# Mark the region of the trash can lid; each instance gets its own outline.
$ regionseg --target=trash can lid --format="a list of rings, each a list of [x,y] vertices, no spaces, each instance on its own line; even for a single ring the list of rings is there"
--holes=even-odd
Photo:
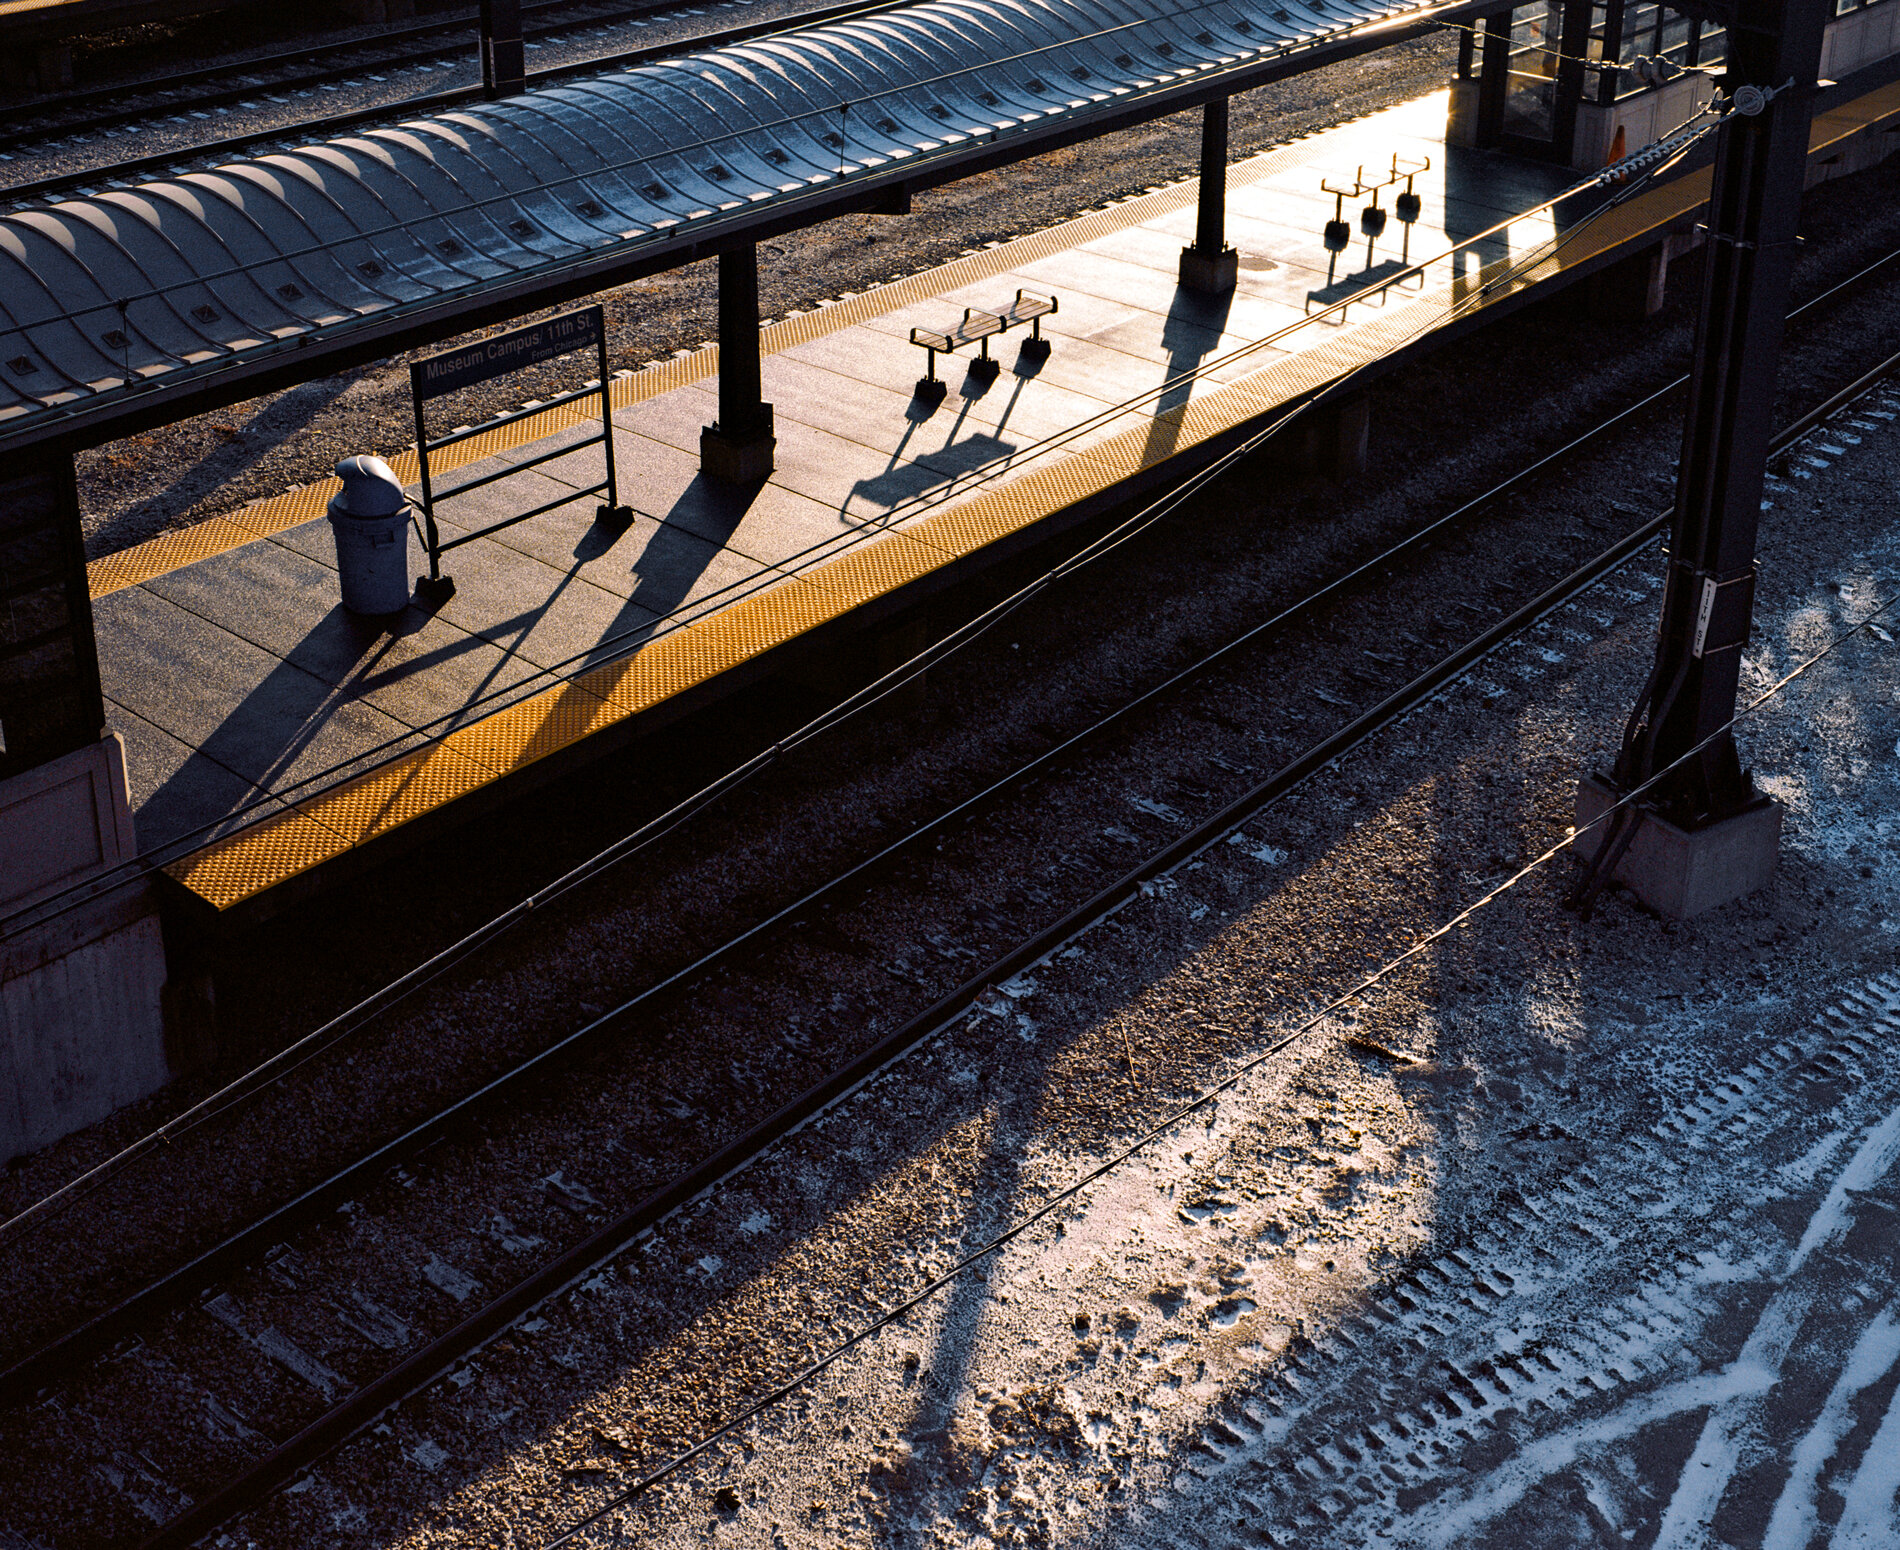
[[[337,503],[343,511],[356,516],[388,516],[400,511],[408,502],[402,483],[382,458],[366,455],[356,455],[341,460],[335,466],[335,473],[345,484]]]

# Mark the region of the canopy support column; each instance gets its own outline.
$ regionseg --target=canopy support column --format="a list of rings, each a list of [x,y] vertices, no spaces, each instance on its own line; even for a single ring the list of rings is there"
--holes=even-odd
[[[484,95],[489,101],[525,92],[525,52],[522,32],[520,0],[481,0],[480,19]]]
[[[1742,653],[1750,634],[1756,573],[1755,549],[1780,350],[1825,20],[1824,9],[1799,0],[1738,0],[1729,34],[1729,68],[1721,83],[1731,104],[1719,131],[1708,213],[1708,241],[1656,654],[1610,781],[1586,781],[1579,795],[1579,824],[1604,811],[1612,795],[1634,799],[1589,837],[1590,867],[1573,898],[1586,911],[1602,883],[1616,877],[1662,914],[1684,918],[1750,893],[1773,877],[1781,811],[1744,769],[1733,730]]]
[[[718,416],[714,424],[701,430],[702,472],[709,478],[733,484],[757,483],[773,472],[776,441],[772,405],[762,400],[762,383],[757,248],[750,244],[718,254],[719,339]]]
[[[1234,289],[1237,279],[1238,253],[1225,242],[1224,230],[1229,134],[1229,99],[1221,96],[1206,103],[1203,114],[1196,243],[1183,249],[1180,264],[1180,283],[1187,289],[1218,296]]]

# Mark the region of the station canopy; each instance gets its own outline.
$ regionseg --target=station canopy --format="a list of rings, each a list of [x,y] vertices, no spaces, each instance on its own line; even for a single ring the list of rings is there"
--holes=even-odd
[[[0,443],[110,429],[126,400],[206,398],[222,377],[228,403],[263,364],[293,356],[315,376],[339,337],[416,343],[418,323],[443,338],[498,298],[539,305],[565,276],[568,295],[681,262],[774,216],[795,224],[801,204],[822,218],[851,183],[945,182],[960,164],[1084,135],[1092,117],[1109,127],[1208,96],[1228,77],[1238,90],[1269,67],[1363,51],[1411,24],[1476,8],[1370,0],[1234,0],[1156,5],[1153,0],[926,0],[532,91],[524,95],[0,216]]]

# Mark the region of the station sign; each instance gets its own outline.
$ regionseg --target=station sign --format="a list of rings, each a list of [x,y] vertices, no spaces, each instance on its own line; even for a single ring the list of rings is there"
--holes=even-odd
[[[470,345],[413,363],[410,369],[413,392],[418,403],[578,350],[598,347],[604,337],[604,311],[596,305],[475,342]]]

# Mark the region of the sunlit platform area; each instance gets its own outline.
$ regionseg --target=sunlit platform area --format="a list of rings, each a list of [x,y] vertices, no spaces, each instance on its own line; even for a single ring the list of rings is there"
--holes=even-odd
[[[717,418],[717,348],[607,382],[619,496],[636,514],[629,526],[595,521],[600,444],[508,472],[599,431],[583,401],[468,438],[432,468],[442,538],[454,539],[573,493],[573,502],[455,548],[442,558],[454,595],[377,620],[341,607],[325,481],[94,562],[90,569],[108,714],[126,744],[139,841],[188,897],[215,911],[254,908],[304,890],[425,818],[440,821],[465,799],[560,769],[777,670],[800,646],[870,626],[990,562],[1212,458],[1299,404],[1450,337],[1539,289],[1580,278],[1691,229],[1707,193],[1707,171],[1687,173],[1593,215],[1614,189],[1560,198],[1577,173],[1445,144],[1447,98],[1440,93],[1231,166],[1224,235],[1235,251],[1232,289],[1214,295],[1182,284],[1182,248],[1195,240],[1199,186],[1191,179],[763,328],[762,376],[778,439],[770,478],[735,486],[701,472],[701,430]],[[1003,314],[1023,296],[1053,299],[1036,349],[1026,323],[929,361],[912,333],[956,333],[969,317]],[[1815,156],[1900,110],[1900,88],[1889,87],[1817,119]],[[393,460],[401,479],[418,477],[414,452]],[[934,367],[942,396],[918,386]]]

